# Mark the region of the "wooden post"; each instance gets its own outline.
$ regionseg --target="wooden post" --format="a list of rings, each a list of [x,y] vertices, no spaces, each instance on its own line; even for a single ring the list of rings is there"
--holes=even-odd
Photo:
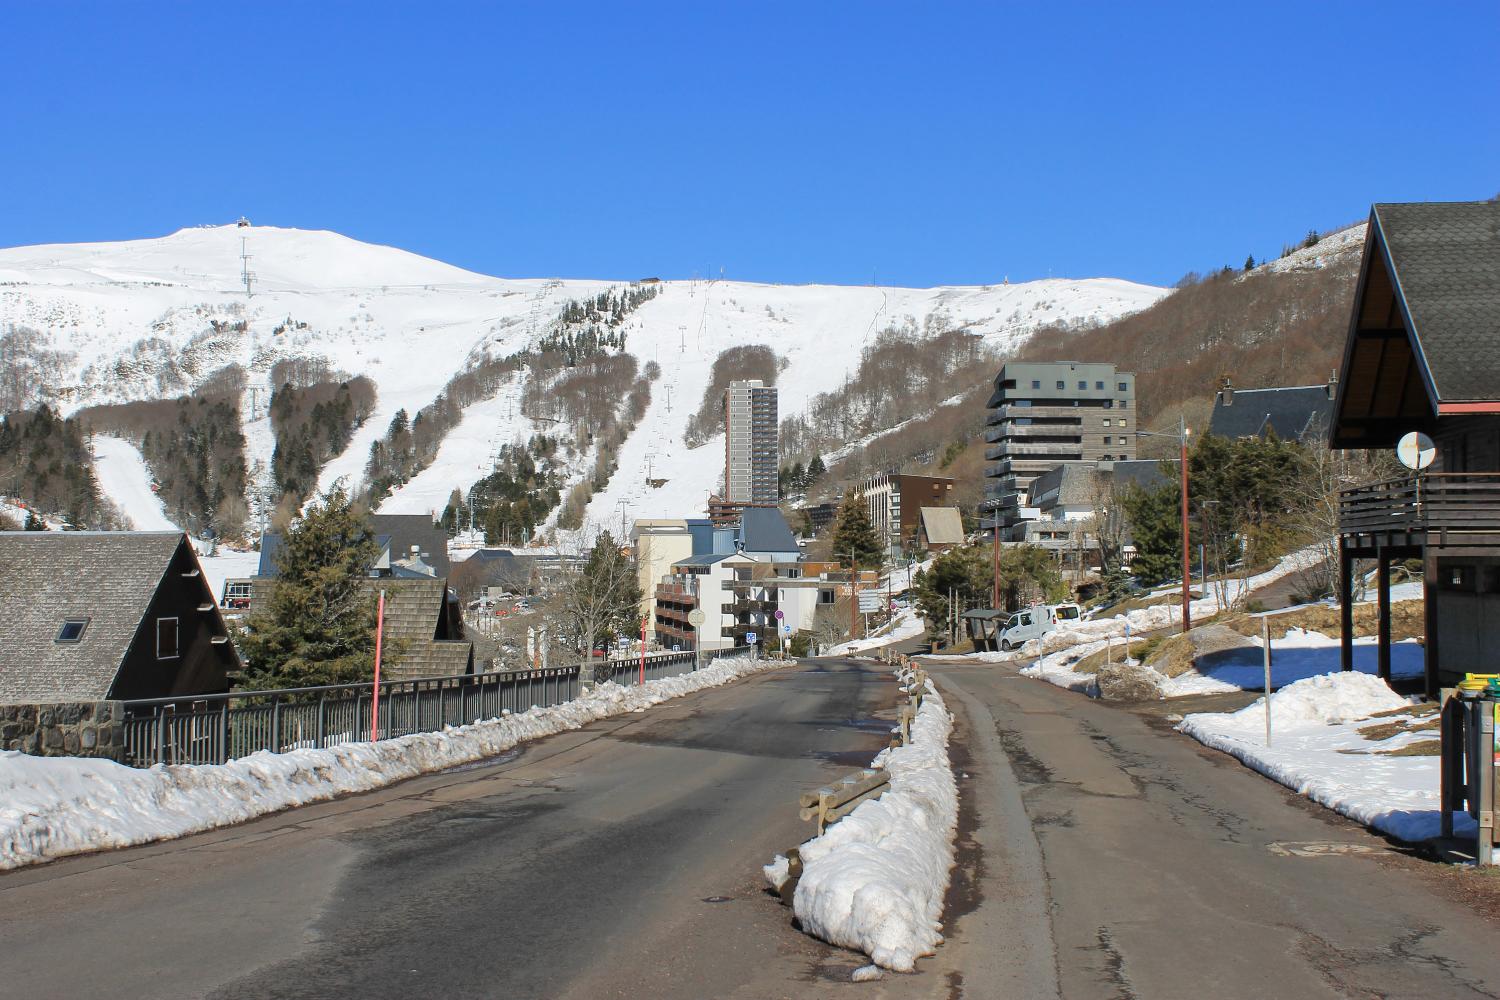
[[[1391,613],[1390,590],[1390,557],[1388,549],[1382,546],[1377,551],[1377,598],[1378,604],[1377,675],[1381,680],[1389,681],[1391,677]]]
[[[1272,691],[1272,651],[1269,618],[1262,617],[1263,639],[1264,690],[1265,694],[1265,745],[1270,748],[1272,741],[1272,726],[1271,713]]]
[[[1439,682],[1440,654],[1438,636],[1438,561],[1435,547],[1427,543],[1423,548],[1424,571],[1424,656],[1425,692],[1428,698],[1437,698],[1440,692]]]
[[[383,588],[379,593],[377,607],[377,621],[375,637],[374,668],[371,709],[371,742],[379,740],[379,700],[381,665],[383,630],[383,616],[385,601],[385,592]]]
[[[1352,580],[1353,560],[1349,553],[1345,539],[1341,535],[1338,546],[1340,615],[1341,631],[1340,659],[1341,669],[1346,672],[1353,670],[1353,584]]]

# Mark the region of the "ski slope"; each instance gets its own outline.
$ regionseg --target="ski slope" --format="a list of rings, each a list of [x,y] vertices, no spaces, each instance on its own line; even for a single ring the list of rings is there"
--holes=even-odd
[[[331,232],[232,225],[181,230],[166,237],[112,243],[36,246],[0,250],[0,333],[13,324],[40,332],[47,349],[64,353],[66,375],[37,393],[66,413],[96,403],[170,397],[190,390],[228,363],[242,367],[248,382],[241,408],[253,497],[274,496],[269,477],[274,441],[266,411],[271,367],[281,358],[318,357],[340,371],[370,377],[379,393],[373,414],[321,473],[320,486],[361,483],[371,444],[383,435],[398,409],[412,415],[435,398],[449,379],[479,358],[512,355],[542,336],[565,304],[626,283],[598,280],[505,279],[481,275],[390,247],[365,244]],[[715,358],[728,347],[765,343],[786,362],[778,378],[781,416],[799,414],[816,394],[837,388],[857,365],[863,348],[887,327],[940,323],[968,328],[1000,350],[1010,349],[1042,325],[1106,321],[1152,304],[1167,290],[1114,279],[1050,279],[1026,283],[925,289],[761,284],[725,281],[668,281],[624,322],[628,350],[642,363],[656,361],[662,369],[645,416],[621,449],[618,473],[590,504],[587,519],[603,526],[638,517],[696,515],[722,473],[722,438],[690,450],[681,441],[688,417],[700,404]],[[522,384],[512,381],[495,398],[473,404],[429,468],[382,503],[383,512],[440,512],[453,488],[464,490],[486,473],[499,446],[526,440],[535,429],[516,404]],[[153,516],[139,502],[139,479],[100,471],[108,494],[134,518]],[[573,461],[573,482],[587,473],[592,456],[584,451]],[[244,266],[256,274],[248,297],[240,278]],[[647,486],[648,469],[664,486]]]
[[[95,435],[91,442],[94,455],[95,472],[100,489],[113,501],[134,531],[175,531],[180,529],[167,516],[162,502],[152,487],[152,478],[141,453],[131,442],[113,436]]]

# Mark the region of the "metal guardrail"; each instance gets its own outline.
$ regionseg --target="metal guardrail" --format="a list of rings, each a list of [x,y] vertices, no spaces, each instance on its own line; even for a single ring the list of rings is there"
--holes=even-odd
[[[829,826],[854,812],[860,805],[883,794],[890,785],[889,773],[885,769],[866,768],[846,776],[839,781],[802,794],[799,801],[799,817],[805,821],[816,819],[818,836],[822,836]],[[911,667],[907,657],[901,655],[896,662],[899,690],[910,699],[898,708],[898,726],[892,728],[890,746],[896,748],[909,742],[911,728],[921,704],[927,681],[925,669]],[[787,850],[788,872],[778,891],[784,905],[792,905],[796,887],[803,870],[799,846]]]
[[[1413,478],[1396,479],[1341,491],[1339,502],[1339,530],[1345,535],[1396,531],[1441,529],[1457,531],[1500,531],[1500,474],[1460,473],[1423,474],[1419,485]]]
[[[142,768],[156,764],[219,764],[260,751],[284,752],[304,748],[323,748],[371,740],[372,682],[352,684],[123,701],[125,763]],[[583,664],[571,666],[382,682],[380,686],[379,737],[384,739],[460,726],[539,706],[551,706],[578,698]],[[648,654],[645,673],[647,681],[694,671],[693,653]],[[593,663],[594,676],[628,686],[639,680],[641,664],[639,657]],[[745,652],[743,648],[705,654],[704,663],[720,655]]]

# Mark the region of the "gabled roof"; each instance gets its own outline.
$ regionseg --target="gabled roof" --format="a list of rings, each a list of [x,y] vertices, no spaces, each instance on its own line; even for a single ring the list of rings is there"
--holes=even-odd
[[[1500,201],[1475,202],[1384,204],[1373,205],[1372,220],[1379,231],[1406,316],[1438,395],[1437,401],[1500,400]]]
[[[1331,420],[1333,405],[1327,385],[1252,389],[1234,389],[1228,403],[1222,391],[1216,399],[1210,425],[1210,433],[1232,439],[1267,435],[1272,430],[1283,440],[1301,441],[1310,432],[1327,433]]]
[[[103,700],[108,697],[142,621],[178,549],[187,542],[181,532],[0,532],[0,699],[0,703]],[[56,643],[65,618],[89,619],[78,642]],[[205,583],[203,601],[214,603]]]
[[[446,535],[427,515],[372,515],[370,519],[372,535],[392,564],[407,560],[414,545],[420,550],[422,561],[434,571],[433,576],[445,580],[451,571]],[[269,532],[262,534],[257,576],[274,578],[279,575],[277,563],[283,546],[283,539],[280,533]]]
[[[962,545],[964,537],[961,514],[957,508],[949,507],[922,507],[920,511],[921,527],[929,545],[946,544]]]
[[[1372,208],[1340,374],[1330,445],[1336,448],[1389,447],[1407,430],[1433,430],[1440,417],[1479,413],[1500,413],[1500,202],[1376,204]]]

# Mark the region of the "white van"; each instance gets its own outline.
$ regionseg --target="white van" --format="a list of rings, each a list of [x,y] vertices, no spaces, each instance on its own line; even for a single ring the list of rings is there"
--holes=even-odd
[[[1040,639],[1063,624],[1077,622],[1081,616],[1081,610],[1077,604],[1061,604],[1052,606],[1036,605],[1012,614],[999,631],[1000,650],[1007,651],[1017,648],[1031,639]]]

